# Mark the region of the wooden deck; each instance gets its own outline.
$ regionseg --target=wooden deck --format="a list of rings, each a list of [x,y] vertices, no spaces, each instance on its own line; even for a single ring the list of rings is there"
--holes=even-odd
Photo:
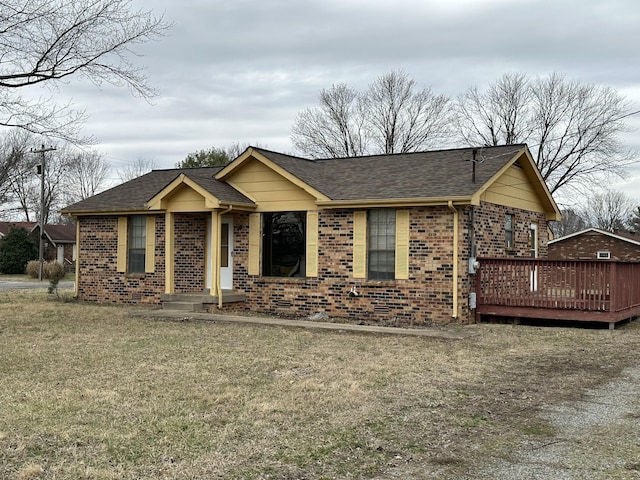
[[[611,329],[618,322],[640,315],[640,263],[581,260],[560,261],[526,258],[481,258],[476,278],[476,320],[491,316],[522,318],[549,319],[608,323]]]

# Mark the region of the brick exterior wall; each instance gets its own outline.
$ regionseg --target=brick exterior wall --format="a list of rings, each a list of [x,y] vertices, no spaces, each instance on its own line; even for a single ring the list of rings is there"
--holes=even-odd
[[[475,228],[475,234],[478,257],[530,257],[529,236],[529,231],[531,224],[537,224],[538,246],[538,256],[544,258],[548,255],[547,245],[549,238],[549,228],[544,214],[517,209],[483,202],[480,206],[474,208]],[[514,240],[514,245],[512,249],[506,249],[505,244],[505,214],[513,214]]]
[[[160,304],[160,294],[164,292],[164,280],[165,276],[164,263],[165,228],[164,215],[157,215],[156,223],[155,273],[151,273],[131,275],[117,272],[117,216],[82,217],[77,220],[80,222],[78,299],[86,301],[93,301],[103,303],[135,303]]]
[[[629,242],[596,232],[591,231],[556,242],[549,245],[549,258],[565,260],[582,259],[596,260],[598,251],[606,251],[610,252],[612,260],[623,261],[640,261],[640,245],[636,245]]]
[[[424,207],[410,209],[410,276],[409,280],[373,281],[352,278],[353,242],[353,209],[320,211],[319,220],[319,265],[317,278],[268,278],[247,275],[245,266],[248,260],[248,215],[235,215],[234,289],[248,296],[244,307],[250,311],[282,315],[305,316],[322,311],[332,317],[342,317],[357,321],[389,325],[421,325],[449,323],[452,319],[453,297],[453,213],[448,207]],[[484,203],[474,208],[475,234],[479,256],[530,256],[528,231],[532,222],[538,225],[539,255],[544,256],[547,252],[548,230],[544,215],[531,212]],[[460,210],[459,247],[458,322],[467,323],[473,319],[468,306],[468,293],[474,289],[474,276],[468,274],[471,236],[471,206]],[[514,215],[514,248],[506,252],[504,238],[504,216],[507,212]],[[351,298],[348,293],[354,285],[361,296]]]
[[[201,293],[205,286],[205,247],[207,239],[206,228],[207,223],[205,215],[175,214],[174,221],[175,240],[174,245],[175,250],[174,267],[175,293]]]
[[[318,278],[273,278],[248,275],[249,214],[234,213],[233,279],[235,292],[245,294],[248,301],[227,308],[287,316],[306,316],[323,311],[329,316],[382,325],[404,325],[413,326],[452,322],[453,294],[453,212],[447,207],[418,207],[410,209],[409,280],[373,281],[352,278],[353,252],[353,209],[327,210],[319,212],[319,243]],[[79,297],[83,300],[129,303],[159,303],[160,294],[164,292],[164,214],[156,216],[156,271],[152,274],[130,276],[116,272],[117,217],[84,217],[80,219],[80,268]],[[480,206],[472,207],[459,208],[458,312],[455,321],[465,323],[473,320],[468,305],[468,295],[474,286],[474,276],[468,274],[468,259],[471,254],[471,219],[473,214],[478,256],[502,257],[506,255],[529,256],[528,230],[531,223],[537,223],[541,256],[546,255],[547,227],[545,215],[484,203]],[[201,291],[204,286],[205,266],[206,215],[175,215],[175,292],[180,293]],[[504,246],[504,213],[514,214],[515,249],[506,252]],[[349,290],[355,286],[360,296],[349,297]]]

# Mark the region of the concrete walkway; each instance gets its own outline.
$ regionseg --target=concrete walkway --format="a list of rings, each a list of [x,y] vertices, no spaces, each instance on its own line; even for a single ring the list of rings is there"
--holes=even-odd
[[[458,331],[454,331],[437,328],[410,328],[388,327],[369,325],[362,325],[343,323],[324,322],[300,319],[285,319],[274,317],[269,317],[199,313],[163,309],[134,312],[130,316],[188,321],[194,320],[241,324],[247,324],[327,330],[394,335],[414,336],[458,340],[470,337],[474,334]]]

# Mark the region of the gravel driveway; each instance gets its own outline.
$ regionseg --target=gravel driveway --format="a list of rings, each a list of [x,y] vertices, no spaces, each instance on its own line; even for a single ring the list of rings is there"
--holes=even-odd
[[[581,401],[558,405],[549,405],[539,414],[554,427],[555,437],[539,442],[529,442],[516,446],[512,459],[492,462],[465,478],[470,479],[519,480],[552,479],[556,480],[599,479],[640,479],[640,367],[627,368],[619,378],[594,390],[587,391]]]

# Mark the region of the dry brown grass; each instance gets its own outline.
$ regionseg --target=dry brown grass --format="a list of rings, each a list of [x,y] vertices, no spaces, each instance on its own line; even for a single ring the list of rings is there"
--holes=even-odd
[[[250,479],[412,478],[470,478],[467,472],[493,457],[506,456],[515,441],[553,435],[551,428],[533,415],[542,404],[576,398],[583,389],[602,383],[637,359],[640,329],[635,323],[615,331],[497,325],[458,327],[475,334],[467,340],[446,340],[201,322],[173,322],[126,316],[132,308],[57,302],[42,292],[0,292],[0,478],[110,479],[203,478]]]

